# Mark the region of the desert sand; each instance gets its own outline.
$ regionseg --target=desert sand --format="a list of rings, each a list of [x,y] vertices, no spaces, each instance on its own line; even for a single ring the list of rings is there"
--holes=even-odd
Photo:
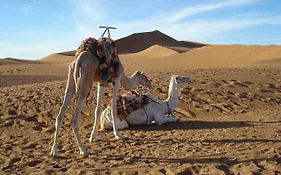
[[[210,175],[247,174],[281,174],[281,72],[281,46],[212,45],[192,48],[185,47],[187,51],[183,52],[175,50],[164,44],[156,43],[145,48],[141,47],[139,52],[128,52],[120,55],[121,60],[124,65],[126,73],[130,74],[137,70],[143,70],[152,82],[152,89],[139,88],[140,92],[150,92],[164,100],[167,96],[170,76],[175,74],[186,75],[192,78],[193,82],[180,90],[178,106],[173,114],[178,118],[178,122],[159,126],[155,125],[145,126],[133,126],[120,132],[129,139],[122,141],[117,141],[111,131],[99,131],[98,136],[98,141],[94,143],[88,142],[93,122],[93,116],[89,115],[94,112],[96,96],[96,86],[94,86],[79,121],[80,131],[83,142],[90,152],[90,156],[84,157],[80,156],[70,125],[71,116],[74,108],[72,103],[65,116],[65,121],[60,133],[59,144],[60,157],[54,158],[49,155],[53,140],[55,119],[61,105],[65,88],[68,65],[74,58],[69,52],[53,54],[38,61],[31,61],[0,60],[0,133],[0,174],[206,174]],[[105,102],[109,102],[111,92],[107,89]]]

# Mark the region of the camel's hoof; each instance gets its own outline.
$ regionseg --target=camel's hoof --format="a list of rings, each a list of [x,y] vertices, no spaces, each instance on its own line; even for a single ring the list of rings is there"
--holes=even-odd
[[[115,138],[118,140],[126,140],[127,138],[125,136],[121,135],[115,135]]]
[[[98,140],[95,138],[90,137],[89,142],[96,142]]]
[[[86,149],[82,149],[84,150],[80,150],[80,155],[84,156],[84,157],[89,155],[89,151]]]
[[[58,155],[57,147],[56,146],[52,146],[52,148],[50,154],[52,156],[57,157]]]
[[[95,142],[97,139],[96,140],[97,136],[97,135],[98,134],[95,133],[91,134],[91,135],[89,139],[89,142]]]

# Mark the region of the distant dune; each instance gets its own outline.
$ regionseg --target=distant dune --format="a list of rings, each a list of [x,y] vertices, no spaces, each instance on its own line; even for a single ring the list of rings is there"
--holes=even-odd
[[[4,59],[0,59],[0,65],[5,65],[16,64],[31,63],[38,63],[38,61],[32,60],[17,59],[15,58],[2,58]]]
[[[257,46],[235,45],[216,45],[214,46],[207,46],[193,50],[189,52],[184,53],[184,54],[173,57],[170,59],[176,59],[184,61],[187,61],[183,59],[187,59],[189,63],[190,63],[196,67],[203,68],[213,68],[232,67],[243,66],[255,62],[269,60],[281,57],[281,46]]]
[[[180,48],[188,48],[201,47],[202,45],[198,43],[191,42],[185,41],[178,41],[175,39],[157,30],[156,31],[139,33],[136,33],[120,39],[116,40],[115,42],[120,54],[129,53],[134,53],[139,52],[148,48],[154,45],[159,45],[167,47]]]
[[[156,45],[163,46],[168,49],[168,47],[171,51],[173,50],[182,53],[191,50],[191,49],[201,47],[206,45],[204,44],[188,41],[178,41],[175,39],[157,30],[156,31],[139,33],[135,33],[126,37],[116,40],[115,43],[118,49],[119,54],[123,54],[134,53],[140,52],[152,46]],[[49,55],[41,59],[44,62],[68,62],[72,60],[75,55],[76,50],[72,50],[70,51],[66,51]],[[166,50],[164,54],[158,54],[161,55],[166,56]]]
[[[173,55],[178,53],[178,52],[174,50],[163,46],[158,45],[154,45],[140,52],[131,54],[126,54],[127,57],[136,57],[141,58],[145,57],[147,58],[160,57],[164,57]]]
[[[117,47],[121,58],[123,60],[123,64],[128,64],[132,69],[136,65],[144,66],[148,70],[156,70],[155,65],[157,65],[160,70],[165,69],[192,69],[197,68],[201,69],[208,68],[226,68],[243,66],[254,65],[270,65],[279,64],[278,58],[281,58],[281,46],[267,46],[245,45],[207,45],[200,43],[188,41],[179,41],[157,30],[152,32],[136,33],[114,41]],[[41,59],[40,61],[45,62],[54,63],[71,62],[74,58],[75,51],[67,51],[64,52],[52,54]]]
[[[201,69],[210,68],[226,68],[243,66],[256,65],[260,66],[264,65],[274,65],[279,64],[278,58],[281,58],[281,46],[259,46],[237,45],[220,45],[206,46],[199,48],[193,49],[187,52],[182,53],[174,50],[170,48],[159,45],[154,45],[150,47],[137,53],[125,54],[120,54],[120,57],[123,63],[124,64],[133,69],[137,65],[145,68],[145,70],[180,69],[182,70],[187,69],[192,69],[197,68]],[[70,62],[75,58],[72,56],[68,56],[70,52],[65,52],[50,55],[41,59],[40,61],[50,63],[55,63]],[[15,60],[9,60],[11,62]],[[154,66],[157,65],[157,68]]]
[[[257,66],[267,67],[276,68],[281,68],[281,57],[279,58],[277,58],[268,60],[255,62],[250,64],[250,65]]]
[[[272,59],[277,58],[281,56],[281,46],[256,46],[234,45],[216,45],[214,46],[207,46],[200,48],[181,54],[169,57],[172,60],[176,60],[181,66],[185,65],[191,68],[223,68],[243,66],[247,65],[254,62],[263,61]]]
[[[179,43],[181,43],[184,47],[191,48],[196,48],[200,47],[207,46],[207,44],[200,43],[191,41],[179,41]]]
[[[74,56],[68,56],[67,54],[59,53],[54,53],[56,54],[51,54],[41,59],[40,60],[40,61],[50,63],[57,63],[70,62],[74,60]]]
[[[68,56],[75,56],[76,50],[71,50],[73,51],[67,51],[59,53],[57,54],[60,54]]]
[[[140,53],[134,54],[121,55],[121,58],[126,67],[130,70],[138,67],[142,67],[144,71],[159,71],[163,70],[165,71],[169,70],[171,71],[192,69],[225,68],[229,68],[245,66],[260,65],[270,64],[275,63],[275,65],[280,63],[278,59],[273,60],[277,58],[281,58],[281,46],[255,46],[233,45],[216,45],[214,46],[207,46],[195,49],[188,52],[176,54],[170,56],[164,57],[147,57],[143,56],[141,60],[137,55]]]

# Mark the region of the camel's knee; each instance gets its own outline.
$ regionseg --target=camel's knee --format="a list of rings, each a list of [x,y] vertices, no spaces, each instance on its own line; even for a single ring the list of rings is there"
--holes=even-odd
[[[56,129],[60,128],[62,124],[63,120],[63,116],[58,116],[56,120],[55,125]]]
[[[100,118],[100,117],[102,110],[100,107],[97,107],[95,110],[95,118]]]
[[[78,124],[77,120],[72,120],[71,123],[72,130],[73,128],[74,130],[78,128]]]

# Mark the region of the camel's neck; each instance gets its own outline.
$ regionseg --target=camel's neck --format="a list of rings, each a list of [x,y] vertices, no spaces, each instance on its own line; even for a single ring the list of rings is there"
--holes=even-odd
[[[168,97],[168,98],[164,101],[168,103],[170,109],[169,110],[167,105],[166,107],[168,112],[172,112],[175,109],[178,102],[178,97],[179,89],[180,89],[176,83],[175,85],[174,79],[171,79],[169,86]],[[172,111],[169,111],[170,110]]]
[[[137,72],[136,72],[130,77],[129,77],[124,73],[121,74],[122,78],[121,76],[121,83],[122,87],[123,87],[127,90],[133,89],[137,87],[140,83],[139,77],[137,76]]]

